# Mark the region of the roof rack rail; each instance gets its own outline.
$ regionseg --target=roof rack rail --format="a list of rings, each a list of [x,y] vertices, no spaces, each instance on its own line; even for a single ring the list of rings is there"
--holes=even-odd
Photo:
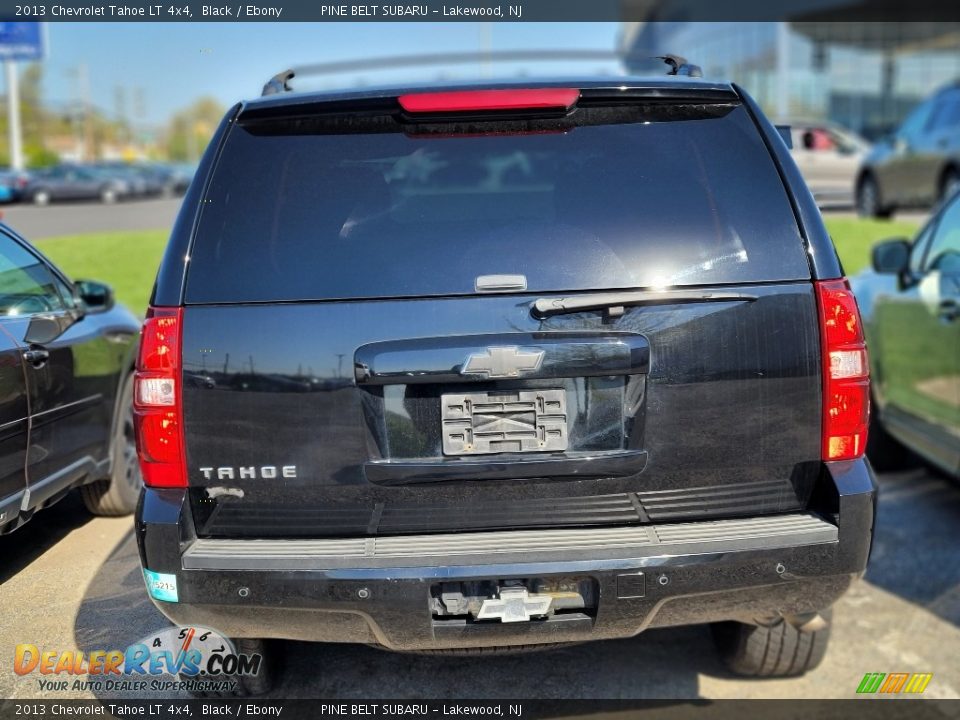
[[[334,74],[388,68],[459,64],[473,62],[550,61],[566,60],[595,61],[623,61],[623,55],[615,51],[585,49],[581,50],[512,50],[488,52],[454,52],[367,58],[314,64],[288,69],[272,77],[263,87],[262,96],[294,91],[289,82],[293,77]],[[701,68],[676,55],[669,54],[655,57],[670,66],[669,75],[685,76],[698,78],[703,76]]]
[[[290,69],[279,73],[272,77],[264,86],[261,95],[264,96],[293,91],[288,83],[296,74],[294,70]]]
[[[690,64],[684,57],[670,54],[660,56],[655,56],[655,58],[661,60],[668,65],[671,69],[668,75],[695,77],[703,77],[702,69],[698,65]]]
[[[276,75],[264,85],[262,96],[293,91],[287,82],[295,76],[331,75],[352,72],[377,70],[385,68],[437,66],[478,62],[557,61],[569,60],[580,61],[623,61],[623,56],[616,51],[606,50],[575,49],[571,50],[511,50],[487,52],[455,52],[377,57],[313,64],[292,68]]]

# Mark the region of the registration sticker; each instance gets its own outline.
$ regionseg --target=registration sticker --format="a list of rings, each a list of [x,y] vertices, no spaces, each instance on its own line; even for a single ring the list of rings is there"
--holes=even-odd
[[[175,574],[158,573],[144,568],[144,577],[149,594],[155,599],[168,602],[178,602],[177,579]]]

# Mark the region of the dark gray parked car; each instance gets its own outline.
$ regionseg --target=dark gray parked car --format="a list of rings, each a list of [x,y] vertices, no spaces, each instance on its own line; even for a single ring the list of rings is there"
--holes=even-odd
[[[856,187],[856,198],[859,214],[868,217],[890,217],[898,208],[915,207],[930,207],[946,199],[960,187],[960,85],[953,85],[939,91],[916,108],[893,135],[877,143],[864,161],[857,178]]]
[[[124,180],[97,168],[67,165],[61,165],[36,171],[24,191],[24,197],[39,205],[46,205],[53,201],[67,200],[98,199],[105,203],[112,203],[129,195],[131,191],[129,184]]]

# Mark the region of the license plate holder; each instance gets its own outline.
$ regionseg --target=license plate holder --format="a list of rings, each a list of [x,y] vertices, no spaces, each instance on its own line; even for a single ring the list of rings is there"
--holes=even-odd
[[[563,452],[568,446],[566,403],[566,391],[562,389],[537,389],[529,390],[441,394],[443,454],[457,456],[502,453]]]

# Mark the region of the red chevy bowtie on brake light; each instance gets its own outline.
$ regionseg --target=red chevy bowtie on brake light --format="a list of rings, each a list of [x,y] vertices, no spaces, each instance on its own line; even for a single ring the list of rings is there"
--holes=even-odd
[[[537,88],[535,89],[501,89],[419,93],[400,95],[398,101],[402,108],[409,113],[446,113],[549,109],[564,110],[571,108],[578,101],[580,93],[579,89],[563,88]]]
[[[138,455],[145,485],[152,487],[185,487],[187,483],[183,432],[181,366],[182,308],[152,308],[148,312],[143,326],[134,382],[134,411]]]
[[[823,391],[822,460],[853,460],[862,456],[866,446],[869,410],[869,367],[861,320],[855,298],[846,279],[816,282],[823,361]]]

